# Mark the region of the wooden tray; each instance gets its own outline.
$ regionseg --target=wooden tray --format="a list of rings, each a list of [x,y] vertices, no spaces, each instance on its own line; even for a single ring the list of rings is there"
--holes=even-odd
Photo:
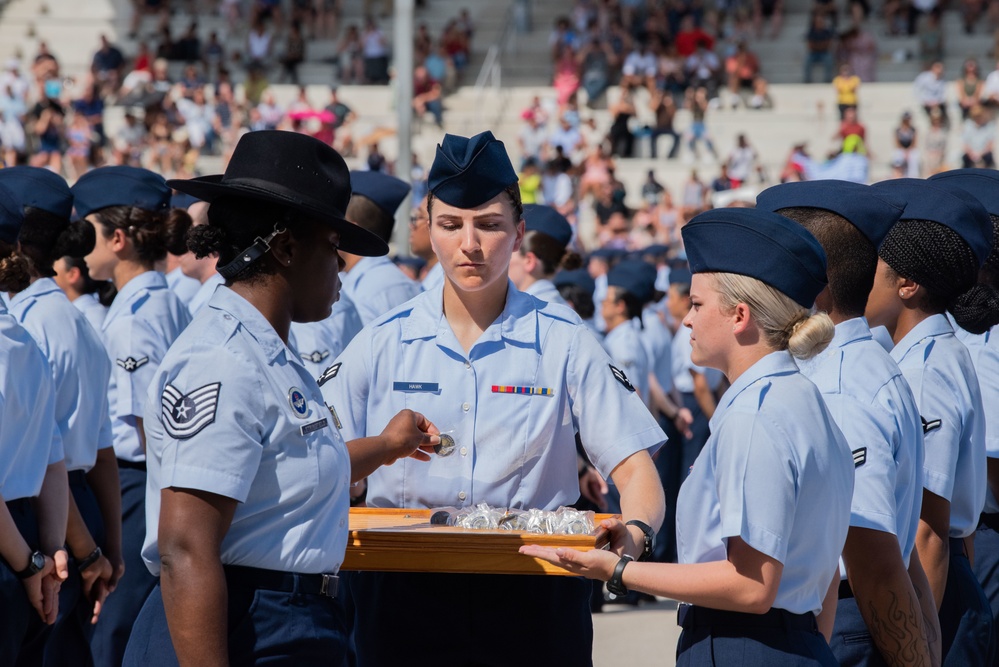
[[[434,526],[430,524],[431,511],[424,509],[396,509],[350,508],[348,543],[342,569],[351,570],[511,574],[570,575],[567,571],[554,565],[519,553],[519,546],[530,544],[586,550],[605,547],[609,541],[609,533],[599,525],[592,535],[546,535],[504,530],[471,530],[447,526]],[[596,514],[596,523],[616,515]]]

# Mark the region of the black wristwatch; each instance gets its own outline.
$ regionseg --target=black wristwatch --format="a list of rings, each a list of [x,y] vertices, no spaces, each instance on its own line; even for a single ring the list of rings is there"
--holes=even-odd
[[[648,524],[638,520],[628,520],[625,525],[633,525],[638,527],[644,534],[644,546],[643,551],[638,560],[641,561],[646,561],[651,558],[655,545],[656,534]]]
[[[28,564],[26,568],[20,571],[16,572],[16,576],[20,579],[27,579],[33,576],[43,570],[45,566],[45,557],[42,552],[36,550],[30,554]]]
[[[101,549],[98,545],[88,556],[78,562],[78,571],[82,573],[99,560],[103,554]]]
[[[629,591],[624,585],[622,579],[624,569],[626,565],[635,559],[629,555],[625,554],[618,562],[610,579],[608,580],[606,585],[608,592],[618,597],[622,597],[627,595]]]

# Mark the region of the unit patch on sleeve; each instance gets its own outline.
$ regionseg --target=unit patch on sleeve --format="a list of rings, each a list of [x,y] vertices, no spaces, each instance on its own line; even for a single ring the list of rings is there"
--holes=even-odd
[[[940,428],[943,420],[939,419],[928,421],[925,418],[921,417],[922,426],[924,435],[936,429]]]
[[[161,400],[163,424],[167,434],[176,439],[186,439],[195,435],[215,420],[221,383],[211,383],[184,394],[171,384],[167,384],[163,392]]]
[[[336,377],[342,365],[342,362],[338,362],[328,367],[320,376],[317,381],[318,385],[321,387],[328,381]]]
[[[148,357],[143,357],[136,359],[130,356],[125,359],[117,359],[116,364],[127,372],[132,373],[149,362]]]
[[[614,366],[609,364],[612,373],[616,380],[622,384],[626,389],[632,392],[636,391],[635,387],[632,385],[623,371]]]

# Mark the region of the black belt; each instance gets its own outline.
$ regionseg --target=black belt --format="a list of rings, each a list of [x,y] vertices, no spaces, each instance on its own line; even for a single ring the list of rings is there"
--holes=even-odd
[[[117,464],[119,468],[138,470],[145,472],[147,471],[147,466],[145,461],[131,461],[118,458],[117,460]]]
[[[79,470],[68,471],[68,482],[70,486],[85,487],[87,486],[86,473],[83,469]]]
[[[252,589],[258,589],[292,593],[296,592],[309,595],[319,595],[331,598],[336,598],[339,580],[337,574],[306,574],[292,573],[240,566],[225,565],[224,568],[228,584],[246,587]]]
[[[965,550],[964,538],[949,538],[949,544],[950,556],[961,556],[967,558],[967,553]]]
[[[814,613],[795,614],[782,609],[773,608],[763,614],[753,614],[741,612],[725,611],[685,604],[681,604],[678,609],[678,624],[685,629],[699,627],[769,628],[810,632],[818,631]]]
[[[18,498],[20,499],[8,500],[7,499],[6,504],[9,510],[13,514],[22,514],[27,511],[31,510],[31,498]]]
[[[851,599],[855,597],[849,582],[848,579],[843,579],[840,581],[839,588],[838,599],[842,600],[845,599]]]
[[[999,532],[999,513],[982,513],[980,516],[980,526],[983,525],[994,531]]]

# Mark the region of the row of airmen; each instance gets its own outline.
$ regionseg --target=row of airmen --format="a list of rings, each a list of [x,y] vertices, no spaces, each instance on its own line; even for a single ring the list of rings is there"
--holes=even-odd
[[[97,664],[241,663],[338,664],[352,634],[357,664],[524,662],[518,643],[494,641],[508,620],[546,627],[534,648],[538,661],[589,665],[592,636],[585,585],[573,578],[371,573],[338,579],[350,490],[367,478],[370,506],[425,507],[478,504],[552,508],[573,503],[590,466],[617,486],[623,522],[610,522],[612,550],[585,554],[526,547],[524,552],[607,583],[612,594],[636,590],[683,599],[680,661],[689,664],[992,664],[999,547],[996,536],[999,442],[989,429],[999,378],[996,223],[999,217],[996,173],[970,170],[867,187],[835,182],[788,184],[761,193],[756,210],[714,210],[696,218],[683,231],[690,269],[669,276],[667,313],[684,324],[673,334],[655,303],[655,267],[619,261],[598,285],[579,270],[558,273],[572,229],[548,209],[522,211],[506,150],[488,134],[445,138],[431,171],[425,214],[414,215],[414,246],[425,235],[439,260],[424,293],[382,257],[406,185],[374,174],[349,174],[339,155],[297,134],[259,131],[242,139],[225,175],[169,183],[144,170],[102,167],[71,188],[48,172],[24,168],[0,171],[0,289],[12,295],[3,330],[0,492],[6,502],[0,574],[11,615],[0,642],[2,664],[89,664],[88,638]],[[156,269],[177,235],[218,273],[189,271],[210,286],[194,319]],[[98,333],[58,289],[83,257],[91,278],[118,288]],[[662,460],[674,470],[677,564],[649,563],[664,516]],[[170,211],[170,186],[200,199],[189,218]],[[583,320],[597,313],[607,331],[604,350]],[[686,434],[652,458],[667,439],[662,427]],[[453,634],[428,642],[428,622]],[[873,340],[871,325],[888,332],[884,347]],[[681,372],[658,372],[664,356]],[[457,456],[441,447],[444,434],[456,445]],[[716,401],[722,375],[732,385]]]

